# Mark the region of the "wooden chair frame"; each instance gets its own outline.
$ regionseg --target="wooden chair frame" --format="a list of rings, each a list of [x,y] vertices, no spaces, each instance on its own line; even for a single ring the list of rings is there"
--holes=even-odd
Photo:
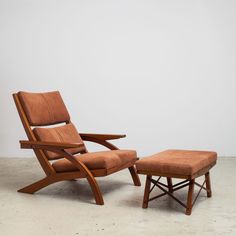
[[[138,173],[146,175],[146,181],[143,200],[142,208],[147,208],[149,202],[163,196],[167,195],[169,196],[181,205],[186,209],[185,214],[187,215],[191,215],[193,207],[202,189],[206,190],[208,199],[212,196],[212,192],[211,187],[209,170],[216,164],[216,162],[211,165],[201,170],[193,175],[172,175],[160,173],[153,171],[144,171],[138,170]],[[174,192],[183,188],[188,186],[188,191],[187,202],[186,204],[174,196]],[[163,193],[156,196],[150,198],[150,194],[155,187],[159,188]],[[202,184],[196,183],[195,179],[205,174],[205,179]],[[172,185],[172,178],[185,179],[177,184]],[[200,188],[193,201],[194,186],[198,186]],[[167,177],[167,184],[160,182],[161,177]],[[159,176],[157,180],[153,180],[152,176]],[[151,188],[151,183],[153,185]]]
[[[135,186],[141,186],[141,183],[135,167],[134,166],[135,163],[127,165],[107,171],[106,169],[90,170],[81,162],[75,159],[73,155],[68,152],[67,149],[72,148],[80,148],[79,152],[82,153],[88,152],[87,151],[83,143],[65,143],[47,142],[37,141],[22,106],[17,93],[16,92],[13,96],[20,118],[26,133],[29,140],[27,141],[20,141],[21,148],[26,149],[33,149],[38,160],[40,164],[46,175],[46,177],[30,185],[18,190],[18,192],[33,194],[35,192],[51,184],[62,181],[67,180],[72,180],[82,178],[86,178],[89,183],[95,199],[97,205],[103,205],[104,203],[103,197],[95,177],[99,177],[108,175],[118,171],[122,169],[128,168],[132,178]],[[78,168],[78,171],[57,173],[52,166],[50,162],[42,150],[45,150],[60,154]],[[100,134],[90,134],[80,133],[82,140],[87,141],[94,142],[104,146],[111,150],[117,150],[119,148],[107,141],[126,137],[126,135]],[[71,123],[69,121],[65,123]]]

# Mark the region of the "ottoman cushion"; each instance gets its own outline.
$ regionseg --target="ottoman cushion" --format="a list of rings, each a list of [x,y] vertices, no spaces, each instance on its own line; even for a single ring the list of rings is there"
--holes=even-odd
[[[162,152],[161,152],[148,157],[142,159],[136,162],[136,166],[138,171],[151,171],[156,172],[160,174],[167,174],[188,175],[192,175],[205,168],[209,166],[213,166],[216,162],[217,156],[217,152],[201,151],[177,150],[167,150]]]

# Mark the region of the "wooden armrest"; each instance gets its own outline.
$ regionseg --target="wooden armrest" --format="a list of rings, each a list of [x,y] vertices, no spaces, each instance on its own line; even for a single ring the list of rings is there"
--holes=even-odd
[[[37,141],[33,141],[21,140],[20,143],[22,149],[49,149],[53,148],[54,149],[59,149],[59,150],[63,149],[74,148],[78,148],[83,147],[84,149],[84,144],[82,143],[71,143],[55,142]]]
[[[98,134],[84,133],[80,133],[81,138],[84,140],[92,138],[100,140],[109,140],[118,139],[126,137],[126,135],[112,134]]]

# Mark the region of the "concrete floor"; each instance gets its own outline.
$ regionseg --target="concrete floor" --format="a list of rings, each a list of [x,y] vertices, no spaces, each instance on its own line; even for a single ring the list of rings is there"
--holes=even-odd
[[[131,178],[127,170],[122,171],[107,177],[98,179],[98,182],[104,195],[105,206],[98,206],[94,204],[94,200],[89,187],[85,180],[69,181],[54,184],[32,195],[28,194],[18,193],[16,190],[37,180],[44,176],[36,160],[37,159],[14,159],[0,158],[0,236],[29,235],[39,236],[56,235],[68,236],[77,235],[107,235],[111,236],[122,235],[213,235],[236,235],[236,158],[219,158],[217,165],[213,168],[211,173],[213,193],[213,197],[209,199],[206,198],[206,193],[203,191],[193,209],[192,215],[187,217],[184,213],[184,208],[166,196],[157,200],[150,202],[149,208],[145,210],[141,208],[144,188],[144,176],[141,177],[142,187],[133,187]],[[186,196],[186,190],[183,189],[177,193],[183,200]]]

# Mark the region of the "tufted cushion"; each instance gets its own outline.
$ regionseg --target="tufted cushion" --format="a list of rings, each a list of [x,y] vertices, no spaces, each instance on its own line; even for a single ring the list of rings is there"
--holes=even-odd
[[[34,128],[33,131],[37,139],[37,140],[41,141],[60,142],[79,143],[83,143],[83,142],[80,136],[75,127],[72,123],[70,123],[65,125],[52,128]],[[50,159],[57,159],[63,157],[59,154],[48,151],[45,151],[46,156]],[[72,154],[78,153],[78,148],[77,148],[66,149]]]
[[[114,168],[118,168],[124,166],[124,165],[129,163],[133,163],[136,161],[137,157],[136,151],[130,150],[113,150],[111,151],[104,151],[89,153],[78,155],[75,158],[80,161],[84,163],[90,170],[99,169],[104,169],[108,170]],[[78,170],[71,162],[66,159],[60,159],[62,160],[55,161],[52,165],[57,172],[61,172],[78,171]]]
[[[217,156],[217,152],[199,151],[177,150],[167,150],[142,159],[136,162],[136,166],[138,171],[152,171],[157,172],[161,174],[167,174],[188,175],[192,175],[201,170],[207,167],[212,165],[216,162]]]
[[[70,120],[70,117],[68,112],[59,92],[57,91],[53,91],[55,92],[41,93],[37,93],[19,92],[18,94],[22,105],[25,112],[30,125],[35,126],[51,125],[53,124],[65,122]]]

